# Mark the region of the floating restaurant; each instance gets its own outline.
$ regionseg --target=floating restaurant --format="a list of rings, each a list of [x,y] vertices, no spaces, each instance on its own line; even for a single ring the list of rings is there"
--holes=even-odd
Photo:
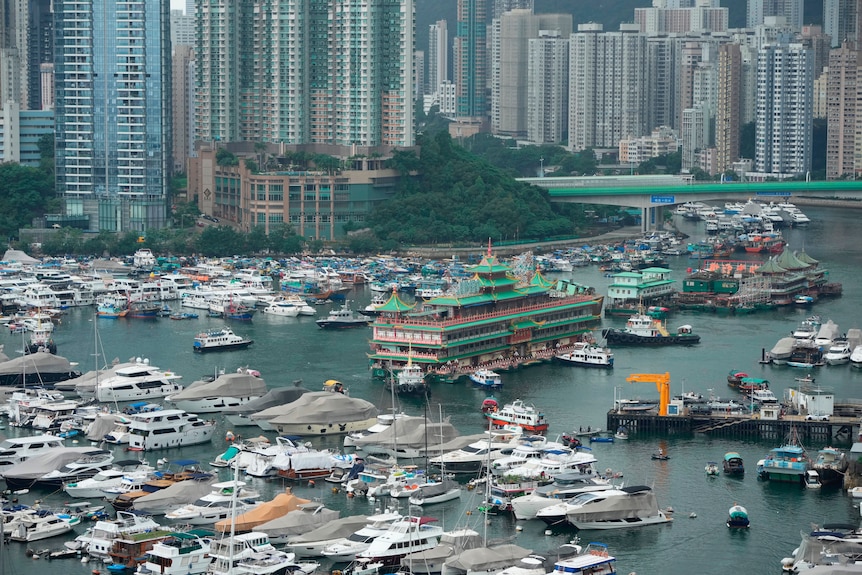
[[[532,269],[518,273],[491,254],[489,250],[479,264],[471,268],[472,278],[461,281],[454,292],[415,304],[406,303],[394,292],[387,302],[375,308],[379,314],[372,325],[373,335],[369,357],[374,378],[387,378],[411,361],[422,366],[425,373],[438,381],[452,382],[481,368],[505,371],[549,360],[575,343],[589,338],[590,330],[600,321],[603,297],[595,294],[593,289],[568,281],[550,281]]]

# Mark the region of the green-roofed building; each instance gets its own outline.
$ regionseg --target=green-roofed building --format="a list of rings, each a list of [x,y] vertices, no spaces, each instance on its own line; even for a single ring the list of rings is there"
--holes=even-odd
[[[435,379],[454,380],[481,367],[497,370],[507,370],[550,359],[584,337],[599,322],[603,298],[585,286],[565,281],[551,281],[536,273],[517,278],[511,268],[489,253],[471,270],[472,277],[461,281],[455,290],[411,306],[393,295],[386,303],[376,307],[378,314],[373,324],[370,360],[375,377],[384,378],[392,371],[399,371],[410,359]]]
[[[605,315],[623,315],[628,316],[637,311],[639,305],[663,304],[669,301],[676,291],[674,287],[675,280],[670,279],[671,269],[656,267],[650,267],[636,271],[626,271],[617,273],[612,276],[612,282],[608,287],[608,297],[605,307]]]

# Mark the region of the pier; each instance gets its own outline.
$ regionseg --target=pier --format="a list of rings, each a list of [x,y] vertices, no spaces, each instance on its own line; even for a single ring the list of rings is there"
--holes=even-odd
[[[607,413],[607,430],[614,430],[622,426],[626,427],[631,437],[650,435],[666,435],[702,433],[715,437],[758,440],[762,439],[779,440],[788,437],[793,427],[803,443],[822,442],[828,444],[835,440],[853,442],[858,437],[860,421],[859,417],[843,416],[833,416],[827,421],[808,421],[801,415],[787,415],[773,420],[760,418],[759,413],[749,414],[728,414],[720,413],[659,416],[653,413],[629,412],[612,410]]]

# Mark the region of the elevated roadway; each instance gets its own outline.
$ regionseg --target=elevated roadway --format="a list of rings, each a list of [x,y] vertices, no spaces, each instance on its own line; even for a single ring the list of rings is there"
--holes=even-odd
[[[547,189],[552,201],[616,206],[641,209],[642,232],[662,225],[664,210],[678,204],[703,201],[742,202],[752,199],[768,202],[792,201],[793,196],[802,196],[820,198],[836,198],[862,200],[862,181],[812,181],[758,182],[714,182],[702,183],[676,176],[658,175],[642,176],[607,176],[522,178],[518,180]]]

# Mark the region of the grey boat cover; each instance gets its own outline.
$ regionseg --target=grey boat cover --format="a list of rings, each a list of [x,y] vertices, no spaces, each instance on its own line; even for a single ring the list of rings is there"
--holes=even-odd
[[[631,486],[620,489],[624,493],[614,490],[609,490],[595,493],[605,498],[601,501],[590,503],[581,508],[569,509],[567,513],[568,520],[573,523],[579,522],[612,521],[623,519],[629,519],[653,517],[658,515],[659,511],[655,495],[648,486]]]
[[[250,419],[267,421],[274,425],[283,424],[316,424],[339,423],[371,419],[378,415],[378,410],[373,404],[365,400],[352,397],[339,393],[321,391],[305,393],[293,403],[283,406],[274,407],[252,414]]]
[[[216,482],[218,478],[212,477],[204,481],[192,480],[179,481],[165,488],[136,499],[134,503],[134,510],[151,514],[162,514],[174,508],[194,502],[212,491],[212,484]]]
[[[795,346],[796,339],[792,337],[785,337],[778,340],[774,346],[770,351],[770,354],[775,355],[789,355],[793,350],[794,344]]]
[[[356,448],[369,445],[391,446],[397,443],[398,447],[413,448],[422,448],[427,445],[430,452],[439,451],[441,445],[460,436],[459,432],[447,419],[442,422],[429,422],[423,417],[406,416],[397,418],[387,429],[365,437],[355,439],[354,444]]]
[[[833,322],[834,321],[830,319],[821,326],[819,330],[815,339],[825,338],[826,339],[833,340],[837,338],[840,334],[838,325]]]
[[[213,397],[236,397],[261,396],[266,393],[266,385],[263,379],[246,373],[224,373],[212,381],[196,381],[181,391],[171,396],[171,401],[203,399]]]
[[[29,374],[60,373],[73,373],[75,370],[67,358],[49,353],[45,352],[37,352],[37,353],[25,355],[11,359],[0,364],[0,376],[11,375]]]
[[[444,560],[463,551],[480,547],[482,543],[482,536],[477,532],[470,529],[460,529],[455,531],[445,532],[441,535],[440,542],[436,547],[427,550],[410,553],[402,558],[401,565],[408,568],[413,573],[419,573],[424,571],[423,567],[427,564],[438,565]]]
[[[507,567],[530,555],[533,551],[513,544],[505,544],[496,546],[480,547],[466,550],[446,561],[445,566],[451,569],[462,571],[490,571]]]
[[[10,477],[23,480],[30,479],[37,479],[50,472],[58,469],[81,458],[84,454],[99,450],[93,447],[60,447],[32,457],[25,461],[11,466],[0,472],[0,476],[4,478]]]
[[[269,390],[266,394],[243,405],[224,409],[223,413],[230,414],[239,413],[246,414],[250,414],[259,412],[275,406],[280,406],[291,403],[295,401],[304,394],[310,392],[307,388],[298,387],[281,387]]]
[[[107,434],[113,431],[120,421],[128,421],[122,414],[110,413],[99,413],[93,421],[86,427],[86,439],[90,441],[102,441]]]
[[[8,262],[19,262],[23,264],[37,264],[41,261],[28,255],[24,251],[12,249],[7,249],[4,254],[3,261]]]
[[[368,523],[368,517],[363,515],[358,515],[334,519],[323,525],[303,534],[288,538],[288,545],[296,545],[308,543],[312,543],[347,537],[363,527]]]
[[[121,363],[115,362],[110,368],[98,370],[89,371],[77,378],[73,378],[59,385],[55,384],[55,388],[61,390],[69,389],[75,391],[80,394],[94,394],[97,382],[102,381],[108,378],[116,375],[118,369],[132,366],[136,364],[134,361]]]
[[[329,509],[319,503],[301,504],[300,508],[289,512],[285,515],[267,522],[254,529],[264,532],[272,538],[279,538],[300,535],[317,528],[339,518],[340,511]]]

